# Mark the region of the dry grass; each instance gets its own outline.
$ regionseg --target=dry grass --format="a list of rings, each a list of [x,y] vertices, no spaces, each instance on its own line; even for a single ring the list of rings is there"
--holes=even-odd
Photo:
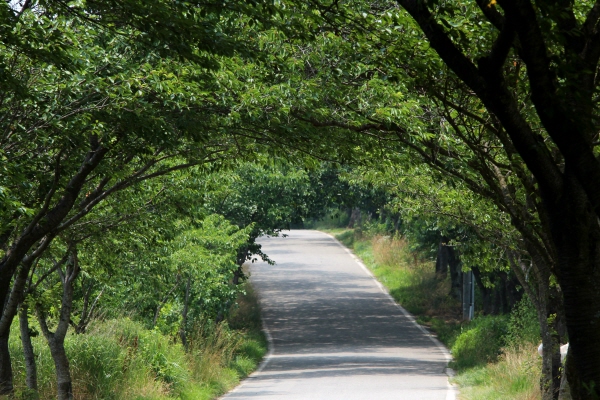
[[[496,363],[491,363],[484,367],[476,368],[468,370],[456,377],[454,381],[460,385],[461,389],[460,400],[537,400],[541,399],[539,388],[539,379],[541,372],[541,360],[537,353],[537,347],[534,343],[520,347],[504,349],[504,353]]]
[[[459,331],[460,305],[456,300],[448,296],[450,289],[450,283],[448,279],[440,279],[435,273],[435,266],[431,260],[424,260],[410,250],[408,244],[404,238],[379,235],[368,238],[354,234],[348,230],[334,231],[337,239],[352,249],[371,270],[378,279],[388,290],[397,302],[417,317],[418,322],[432,329],[438,336],[440,340],[449,346]]]
[[[244,339],[242,335],[224,328],[224,325],[219,325],[215,328],[209,328],[200,326],[196,328],[196,335],[190,339],[190,346],[188,356],[188,361],[190,364],[193,379],[202,382],[218,382],[223,376],[223,372],[234,358],[234,354],[241,346]]]
[[[402,266],[407,267],[411,265],[406,261],[407,252],[407,244],[405,238],[397,238],[389,236],[385,236],[377,235],[371,239],[371,243],[375,260],[378,265],[385,266]]]
[[[371,241],[374,260],[372,267],[376,276],[383,282],[397,301],[412,313],[422,317],[420,322],[430,326],[428,318],[438,318],[452,324],[458,323],[460,316],[460,306],[455,299],[449,298],[450,286],[450,279],[440,279],[435,272],[435,267],[431,261],[421,259],[414,253],[410,252],[408,244],[404,238],[392,238],[388,236],[375,236]]]
[[[134,372],[124,384],[119,395],[124,399],[167,399],[171,393],[170,386],[161,381],[154,378],[155,377],[147,371],[140,371],[137,373]],[[81,397],[81,400],[86,400],[94,397]]]

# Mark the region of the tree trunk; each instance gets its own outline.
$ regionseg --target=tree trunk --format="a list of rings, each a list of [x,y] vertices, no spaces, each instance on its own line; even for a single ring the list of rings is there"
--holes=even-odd
[[[436,260],[436,273],[442,276],[446,276],[448,269],[448,248],[446,245],[449,240],[446,236],[442,236],[439,243],[438,248]]]
[[[72,382],[70,372],[69,363],[64,346],[64,337],[60,338],[54,338],[48,341],[50,350],[55,366],[57,381],[57,396],[58,400],[72,400],[73,398]]]
[[[563,367],[563,373],[562,373],[558,400],[572,400],[572,397],[571,397],[569,384],[567,378],[568,372],[567,374],[566,367],[566,358],[565,360],[565,364]],[[567,356],[568,358],[568,353]]]
[[[459,300],[462,300],[462,272],[460,268],[460,259],[457,252],[454,247],[449,245],[450,238],[443,236],[442,235],[438,249],[438,253],[436,261],[436,273],[443,275],[445,275],[449,269],[450,271],[451,287],[450,296]]]
[[[358,208],[353,208],[351,213],[349,222],[348,224],[348,228],[355,228],[355,227],[360,225],[361,219],[361,210]]]
[[[461,262],[457,251],[456,252],[452,246],[446,246],[448,253],[448,264],[450,272],[451,282],[451,296],[457,299],[462,300],[462,271],[460,266]]]
[[[495,284],[493,291],[493,302],[491,315],[498,315],[502,314],[502,302],[503,302],[501,289],[500,286],[500,282],[497,281],[493,283]]]
[[[476,265],[472,269],[476,284],[480,291],[482,295],[483,305],[483,311],[484,315],[488,315],[492,313],[493,305],[493,300],[492,293],[493,295],[493,290],[484,286],[483,282],[483,278],[482,274],[480,270]]]
[[[10,330],[5,331],[0,333],[0,395],[8,395],[12,393],[14,389],[13,386],[13,380],[12,367],[8,343]]]
[[[234,276],[232,282],[235,285],[242,283],[242,280],[245,276],[241,265],[240,264],[236,270],[235,269]]]
[[[70,254],[66,269],[64,273],[60,267],[57,269],[62,285],[63,291],[58,322],[55,332],[51,332],[48,327],[45,313],[44,313],[40,304],[36,305],[36,312],[42,332],[48,343],[55,366],[57,381],[57,396],[58,400],[72,400],[73,396],[72,383],[69,366],[69,362],[64,347],[64,341],[70,324],[70,320],[72,309],[74,283],[80,272],[79,262],[76,249],[72,243],[67,250]]]
[[[532,258],[525,262],[515,253],[508,252],[508,257],[511,264],[511,269],[536,308],[543,348],[542,355],[542,374],[540,378],[540,387],[543,400],[554,400],[558,394],[560,383],[557,373],[560,362],[560,342],[557,327],[560,331],[561,320],[565,320],[561,308],[555,306],[560,302],[560,294],[558,288],[550,288],[550,270],[547,266],[542,264],[543,260],[536,256],[535,251],[528,251]],[[525,239],[524,243],[527,247],[529,244]]]
[[[519,290],[518,287],[521,286],[519,282],[514,273],[508,274],[504,273],[506,277],[505,283],[506,287],[506,299],[508,308],[507,311],[508,312],[512,311],[513,307],[522,299],[523,295],[523,289]]]
[[[72,326],[77,334],[83,334],[86,330],[94,315],[94,312],[99,300],[102,296],[105,289],[103,288],[93,301],[91,306],[89,306],[89,302],[91,293],[93,287],[91,284],[85,292],[84,297],[84,303],[82,309],[80,313],[80,317],[78,323],[76,324],[71,320],[70,322]]]
[[[19,315],[21,340],[23,348],[26,372],[26,384],[29,390],[37,392],[38,388],[37,375],[37,371],[34,351],[31,339],[31,335],[28,320],[28,307],[26,303],[22,303]]]
[[[555,203],[548,206],[553,215],[551,228],[553,240],[557,247],[559,266],[557,273],[564,300],[564,308],[569,340],[569,354],[567,358],[567,376],[573,399],[578,400],[600,398],[600,229],[598,217],[593,211],[577,180],[570,176],[568,166],[565,171],[565,186],[562,197]]]
[[[540,331],[542,339],[543,350],[542,359],[542,375],[540,379],[540,388],[543,400],[555,400],[558,398],[560,383],[560,379],[558,373],[558,369],[560,365],[560,343],[556,334],[553,334],[551,326],[548,325],[548,318],[544,318],[542,313],[537,313],[540,320]],[[548,303],[542,304],[546,311],[546,316],[548,313]]]
[[[394,220],[393,224],[394,230],[394,234],[397,234],[399,230],[400,222],[401,221],[399,216],[395,217]]]
[[[7,293],[4,302],[4,306],[0,320],[0,394],[11,394],[13,391],[13,384],[12,363],[9,351],[8,344],[10,333],[10,328],[15,317],[18,311],[18,304],[22,301],[28,274],[34,258],[30,257],[23,263],[14,278],[11,291]]]

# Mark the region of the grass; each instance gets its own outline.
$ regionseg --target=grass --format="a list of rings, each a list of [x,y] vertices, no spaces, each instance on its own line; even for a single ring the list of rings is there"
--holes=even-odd
[[[267,350],[267,342],[261,331],[260,317],[256,297],[249,286],[245,295],[238,299],[239,306],[233,309],[227,322],[216,325],[209,323],[196,326],[189,336],[189,349],[186,353],[181,345],[158,331],[146,329],[142,324],[127,318],[98,322],[84,335],[68,334],[65,345],[70,361],[75,400],[101,399],[164,400],[170,399],[193,400],[214,399],[231,389],[255,369]],[[40,399],[55,399],[56,385],[53,363],[46,344],[41,336],[33,338],[37,359]],[[10,346],[15,377],[16,399],[31,399],[36,398],[26,392],[24,380],[24,365],[18,330],[14,329],[11,335]]]
[[[452,346],[452,352],[454,360],[451,363],[451,367],[461,372],[473,367],[481,366],[491,362],[496,362],[502,353],[502,348],[505,342],[504,338],[507,332],[508,319],[506,315],[497,316],[489,315],[476,318],[468,324],[464,324],[460,333],[455,340]]]
[[[451,365],[459,373],[452,381],[460,386],[460,400],[529,400],[540,399],[539,378],[541,371],[541,362],[536,350],[539,333],[535,326],[536,322],[535,315],[525,302],[517,307],[511,316],[480,316],[470,323],[461,323],[461,304],[447,295],[450,291],[449,281],[436,278],[433,260],[424,260],[410,251],[405,240],[379,234],[367,235],[351,229],[323,229],[334,236],[357,255],[387,289],[397,302],[414,315],[419,323],[429,328],[452,351],[454,359]]]
[[[521,347],[513,347],[505,349],[497,362],[487,364],[479,367],[468,369],[457,375],[454,380],[460,387],[460,398],[464,400],[537,400],[541,398],[539,388],[539,379],[541,372],[541,364],[536,350],[538,345],[531,344]]]

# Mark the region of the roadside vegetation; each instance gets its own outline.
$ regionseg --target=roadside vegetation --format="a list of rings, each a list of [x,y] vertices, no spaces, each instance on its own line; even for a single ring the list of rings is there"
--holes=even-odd
[[[108,319],[94,323],[86,334],[69,333],[65,340],[65,347],[70,359],[74,399],[107,399],[157,400],[178,399],[203,400],[214,399],[234,387],[245,377],[254,370],[266,352],[267,344],[262,332],[257,299],[248,285],[226,321],[217,325],[210,321],[199,323],[190,330],[187,350],[170,336],[157,329],[150,329],[143,324],[130,318]],[[32,339],[38,370],[38,393],[28,390],[25,383],[25,368],[21,343],[18,331],[13,333],[10,344],[11,353],[16,355],[14,359],[15,395],[16,399],[55,399],[57,391],[53,360],[43,337],[37,336]],[[33,325],[30,329],[38,331],[40,327]]]
[[[105,320],[94,324],[84,336],[70,332],[65,339],[66,351],[70,358],[74,399],[145,399],[149,400],[184,399],[213,399],[231,389],[255,369],[267,350],[266,341],[262,333],[257,301],[250,287],[246,287],[246,293],[239,295],[238,304],[232,311],[226,322],[216,325],[210,321],[198,324],[190,330],[187,351],[170,336],[157,329],[148,329],[144,324],[127,317]],[[18,331],[13,333],[10,344],[11,353],[16,355],[14,361],[15,385],[15,395],[17,399],[56,399],[56,380],[52,358],[43,337],[37,336],[32,339],[38,370],[38,394],[28,391],[25,382],[25,366],[22,356],[23,352]],[[31,329],[36,331],[40,328],[33,325]]]
[[[412,250],[406,238],[388,233],[382,223],[365,223],[360,227],[351,229],[335,227],[348,222],[348,218],[341,217],[329,218],[310,226],[325,231],[333,235],[343,244],[351,249],[362,260],[398,303],[416,317],[417,322],[426,327],[451,350],[453,360],[450,364],[457,374],[451,381],[460,387],[460,400],[529,400],[540,399],[539,380],[541,369],[541,360],[536,348],[541,340],[535,310],[526,296],[507,315],[484,315],[480,309],[473,321],[463,323],[461,303],[450,295],[450,280],[436,275],[434,259],[423,252]],[[481,299],[478,292],[477,307],[482,308]]]

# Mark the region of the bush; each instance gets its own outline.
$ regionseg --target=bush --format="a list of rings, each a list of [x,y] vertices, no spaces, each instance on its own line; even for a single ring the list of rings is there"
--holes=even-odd
[[[514,346],[518,347],[525,346],[529,344],[537,344],[541,341],[539,321],[538,322],[537,313],[530,299],[525,294],[520,302],[516,304],[511,313],[506,334],[504,340],[507,346]]]
[[[348,226],[350,218],[350,215],[345,211],[337,209],[332,209],[327,211],[325,216],[319,220],[310,220],[304,221],[303,227],[306,229],[329,229],[344,228]]]
[[[484,365],[489,362],[496,362],[504,344],[504,338],[507,332],[508,324],[508,316],[484,316],[478,318],[463,326],[462,331],[452,347],[452,352],[454,359],[452,366],[457,369],[461,369]]]
[[[362,227],[362,231],[365,236],[369,237],[382,236],[386,236],[390,234],[390,226],[386,221],[382,221],[373,219],[363,223]]]
[[[78,335],[70,332],[66,337],[65,346],[70,362],[75,400],[100,399],[125,399],[144,400],[191,399],[198,400],[214,398],[230,389],[254,369],[266,352],[266,341],[260,331],[260,320],[254,321],[238,317],[238,330],[230,329],[225,322],[218,325],[208,322],[203,325],[197,325],[189,335],[190,350],[187,355],[180,344],[175,342],[173,337],[162,334],[158,329],[148,330],[140,323],[127,318],[120,318],[96,323],[87,333]],[[54,366],[46,341],[42,336],[32,338],[37,362],[40,400],[56,397],[56,382]],[[24,380],[25,370],[17,323],[12,325],[9,350],[13,353],[16,399],[39,398],[27,391]],[[257,309],[256,296],[246,296],[242,303],[241,309]]]

